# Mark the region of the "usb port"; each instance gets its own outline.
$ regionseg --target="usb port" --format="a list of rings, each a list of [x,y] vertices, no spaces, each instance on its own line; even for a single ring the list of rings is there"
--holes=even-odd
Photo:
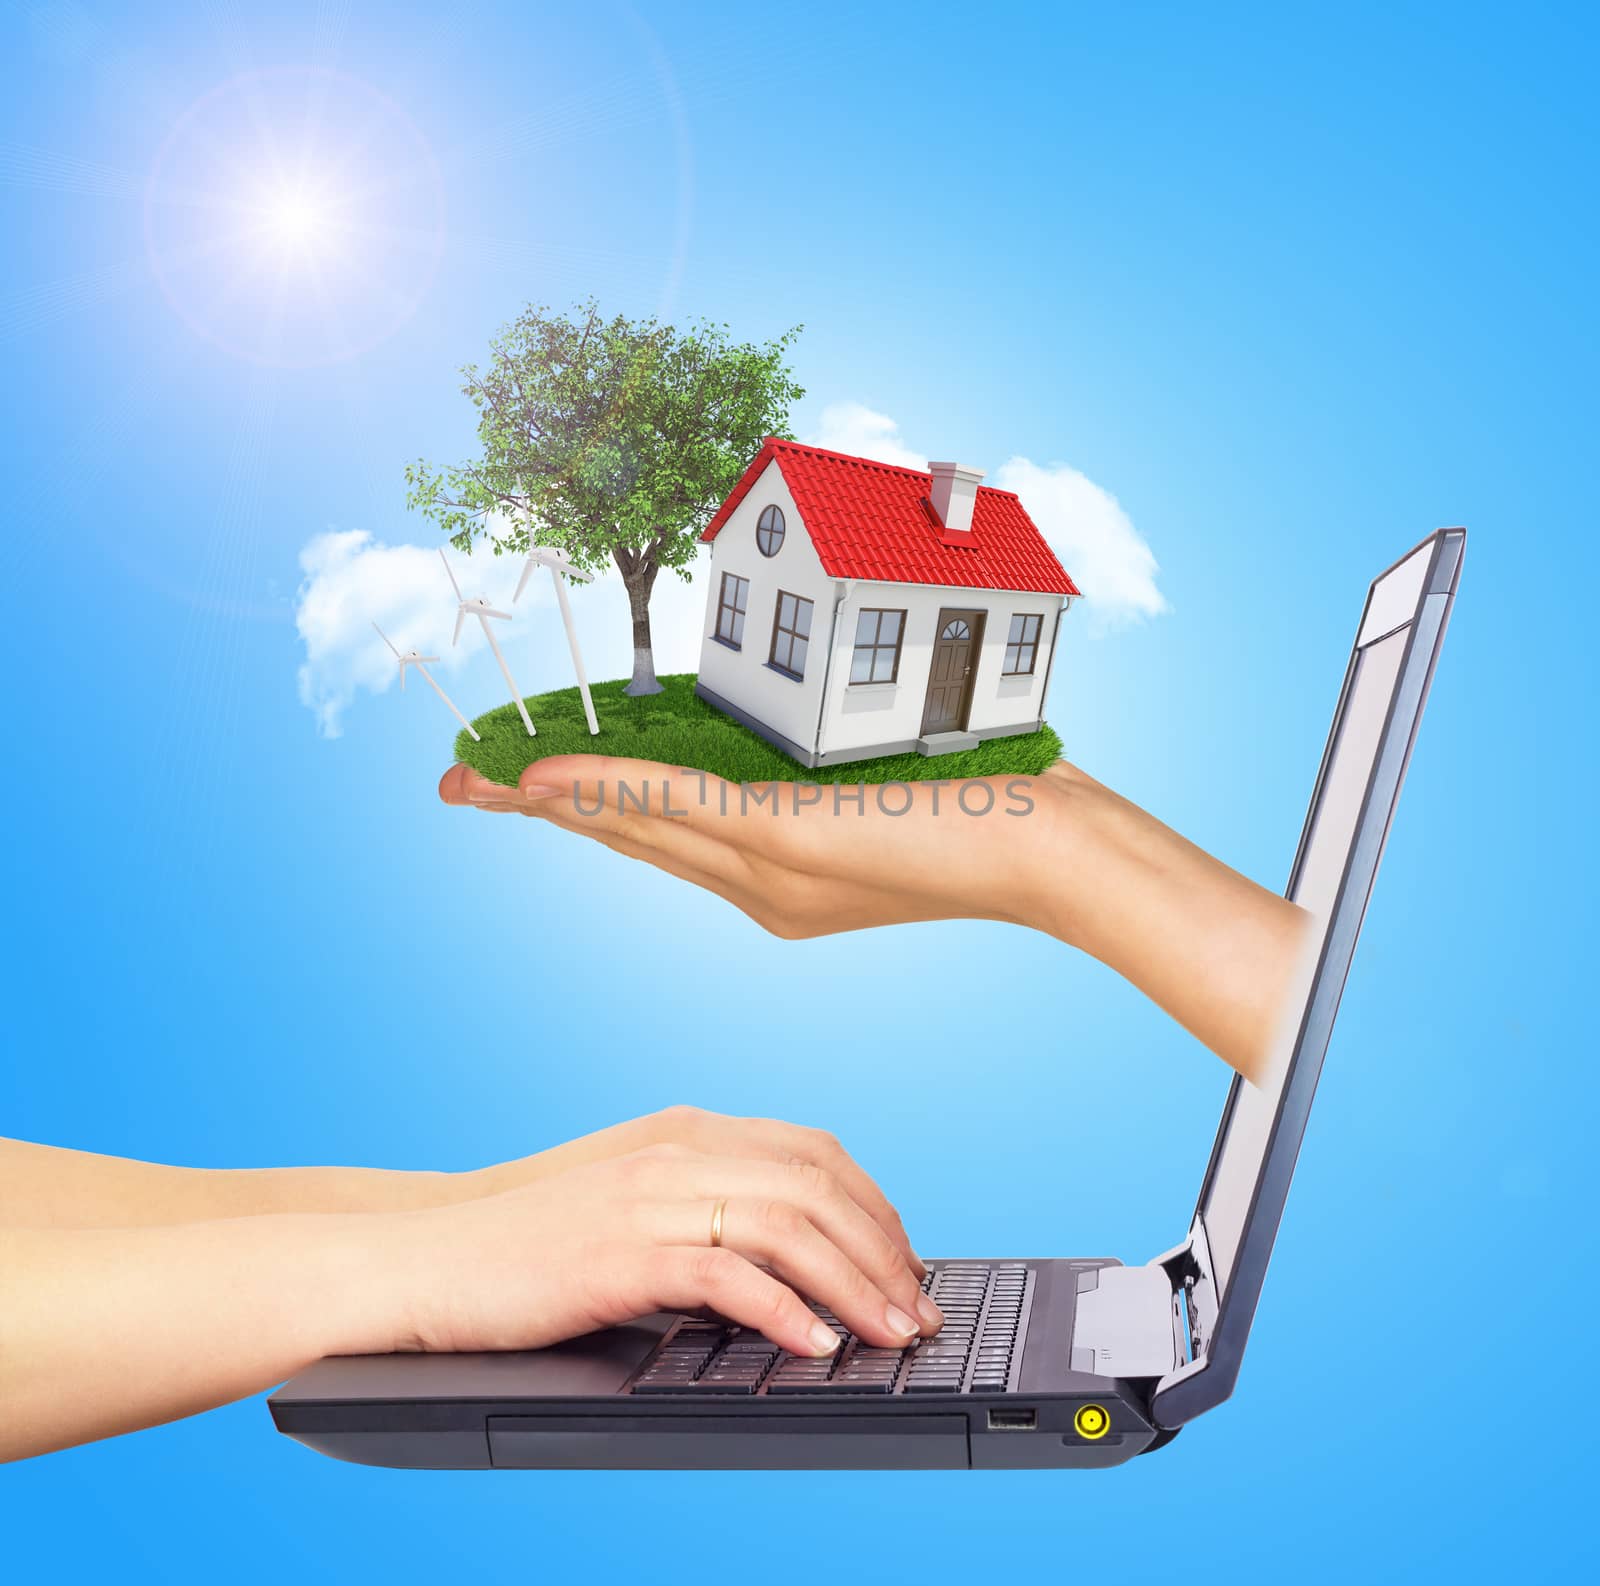
[[[1030,1409],[992,1409],[988,1411],[988,1429],[993,1430],[1035,1430],[1037,1425],[1037,1410]]]

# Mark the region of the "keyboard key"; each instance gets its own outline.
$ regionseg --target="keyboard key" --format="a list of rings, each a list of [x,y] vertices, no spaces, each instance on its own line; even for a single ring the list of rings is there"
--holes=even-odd
[[[936,1268],[923,1280],[922,1291],[932,1296],[946,1318],[937,1336],[904,1350],[867,1345],[855,1339],[828,1307],[814,1303],[810,1310],[833,1329],[843,1345],[836,1355],[821,1359],[788,1355],[752,1328],[690,1318],[678,1323],[633,1382],[632,1392],[686,1396],[820,1394],[960,1393],[969,1380],[972,1392],[1003,1393],[1009,1381],[1026,1297],[1027,1268],[1013,1262],[997,1268],[959,1262]]]

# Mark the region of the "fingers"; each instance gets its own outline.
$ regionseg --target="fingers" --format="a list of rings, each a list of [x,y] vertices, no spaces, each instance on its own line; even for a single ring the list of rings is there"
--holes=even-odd
[[[836,1137],[827,1131],[772,1119],[729,1116],[689,1105],[668,1108],[644,1122],[654,1127],[657,1139],[683,1141],[709,1154],[752,1156],[781,1163],[806,1162],[833,1174],[848,1195],[879,1225],[919,1280],[928,1270],[913,1248],[900,1215],[878,1184],[855,1160]]]
[[[587,807],[599,802],[597,795],[603,785],[612,795],[608,801],[614,811],[621,802],[625,819],[634,814],[648,818],[660,814],[675,819],[690,819],[707,806],[714,812],[722,803],[719,790],[732,786],[716,775],[647,761],[600,755],[552,756],[529,765],[519,777],[519,788],[525,797],[550,802],[555,809],[581,802]],[[629,797],[619,800],[616,796],[619,789],[626,789]]]
[[[493,782],[462,762],[449,767],[440,779],[438,791],[442,801],[448,804],[524,814],[533,813],[516,788]]]
[[[645,1204],[675,1206],[685,1199],[712,1204],[720,1197],[742,1207],[740,1225],[750,1249],[771,1265],[803,1259],[804,1276],[786,1266],[782,1269],[801,1283],[807,1294],[829,1305],[851,1327],[874,1340],[901,1343],[917,1332],[935,1333],[943,1317],[925,1296],[899,1247],[826,1170],[809,1163],[779,1163],[670,1151],[641,1153],[628,1169]],[[709,1241],[709,1213],[699,1226],[686,1230],[691,1242]]]
[[[948,782],[924,781],[901,784],[890,805],[858,788],[832,803],[816,784],[738,785],[703,772],[608,756],[551,756],[524,769],[515,794],[529,811],[567,829],[670,852],[677,860],[759,897],[769,885],[792,876],[910,896],[890,909],[889,918],[942,918],[954,914],[1012,920],[1037,856],[1021,839],[1024,823],[1004,817],[1032,810],[1031,797],[1014,806],[1012,785],[1040,786],[1029,779],[996,776]],[[504,802],[509,790],[471,774],[452,789],[467,799]],[[852,923],[850,928],[883,921],[881,912]],[[758,906],[745,909],[765,924]],[[695,838],[711,839],[711,847],[696,846]],[[836,919],[821,930],[840,929]]]
[[[914,1341],[920,1331],[917,1319],[900,1308],[840,1247],[799,1209],[787,1202],[737,1196],[726,1201],[722,1225],[723,1247],[767,1268],[798,1292],[823,1303],[847,1328],[876,1347],[902,1348]],[[687,1244],[705,1240],[713,1204],[707,1200],[651,1206],[648,1218],[662,1243]]]
[[[462,763],[455,763],[448,768],[440,779],[438,791],[443,802],[454,805],[461,805],[469,803],[467,788],[471,781],[485,781],[470,767]]]
[[[912,1246],[901,1216],[875,1181],[851,1156],[834,1136],[825,1131],[774,1120],[754,1119],[741,1121],[780,1159],[805,1161],[833,1175],[853,1200],[877,1223],[903,1257],[912,1272],[920,1280],[928,1270]]]
[[[443,802],[486,810],[537,816],[563,828],[591,838],[627,857],[640,859],[729,900],[749,914],[756,906],[732,894],[749,882],[748,868],[736,850],[715,836],[689,829],[677,815],[639,818],[596,796],[597,809],[574,791],[578,784],[567,784],[563,796],[541,794],[533,777],[546,762],[537,762],[523,773],[523,788],[512,788],[490,781],[466,765],[451,766],[441,779],[439,790]],[[627,783],[650,801],[651,811],[681,810],[684,789],[662,791],[673,774],[642,762],[609,761],[599,757],[560,757],[610,766],[623,765],[657,773],[653,783],[640,776]]]
[[[848,804],[830,803],[816,784],[734,785],[709,774],[618,757],[551,756],[526,767],[515,790],[488,781],[467,769],[441,783],[441,797],[490,809],[518,808],[674,873],[686,867],[764,927],[783,937],[805,937],[902,921],[962,917],[1023,921],[1032,916],[1037,851],[1026,823],[1008,818],[1033,809],[1031,795],[1013,806],[1013,784],[1056,788],[1061,780],[994,777],[962,780],[953,793],[949,782],[900,783],[892,808],[855,788]]]
[[[709,774],[674,770],[664,766],[598,756],[575,756],[537,762],[522,773],[518,792],[534,813],[554,824],[617,848],[622,842],[633,846],[630,853],[666,868],[675,862],[717,877],[722,886],[736,886],[749,881],[749,869],[728,829],[712,821],[694,819],[705,806],[716,808],[718,794],[711,788],[728,786]]]
[[[838,1349],[839,1337],[792,1289],[760,1270],[732,1249],[662,1245],[646,1253],[635,1274],[634,1315],[659,1310],[690,1312],[707,1309],[758,1331],[775,1343],[799,1356],[824,1357]]]

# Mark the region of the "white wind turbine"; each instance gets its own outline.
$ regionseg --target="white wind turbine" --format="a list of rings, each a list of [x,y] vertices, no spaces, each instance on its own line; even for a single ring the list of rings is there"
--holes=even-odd
[[[590,734],[597,736],[599,729],[577,637],[564,579],[572,578],[587,582],[593,582],[593,575],[577,569],[562,552],[554,548],[534,546],[530,551],[512,600],[519,600],[536,566],[548,566],[552,575],[567,636]]]
[[[510,620],[510,614],[495,609],[481,596],[470,599],[463,596],[442,547],[440,554],[459,603],[452,645],[458,643],[464,620],[471,614],[479,619],[484,634],[496,658],[528,735],[536,737],[536,730],[529,717],[520,691],[510,671],[489,624],[489,619]]]
[[[481,741],[480,736],[428,671],[425,663],[438,661],[438,656],[423,656],[414,648],[402,655],[381,628],[374,621],[372,625],[399,662],[400,688],[404,691],[407,665],[414,665],[420,673],[475,741]]]

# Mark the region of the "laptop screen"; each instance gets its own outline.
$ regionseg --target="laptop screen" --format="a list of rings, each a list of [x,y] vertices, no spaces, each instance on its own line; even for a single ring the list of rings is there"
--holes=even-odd
[[[1247,1332],[1255,1294],[1242,1292],[1230,1306],[1236,1288],[1259,1290],[1323,1055],[1425,697],[1454,589],[1464,534],[1441,530],[1372,584],[1286,893],[1313,916],[1312,944],[1276,1053],[1260,1083],[1234,1080],[1199,1203],[1219,1305],[1219,1332],[1240,1311]]]

